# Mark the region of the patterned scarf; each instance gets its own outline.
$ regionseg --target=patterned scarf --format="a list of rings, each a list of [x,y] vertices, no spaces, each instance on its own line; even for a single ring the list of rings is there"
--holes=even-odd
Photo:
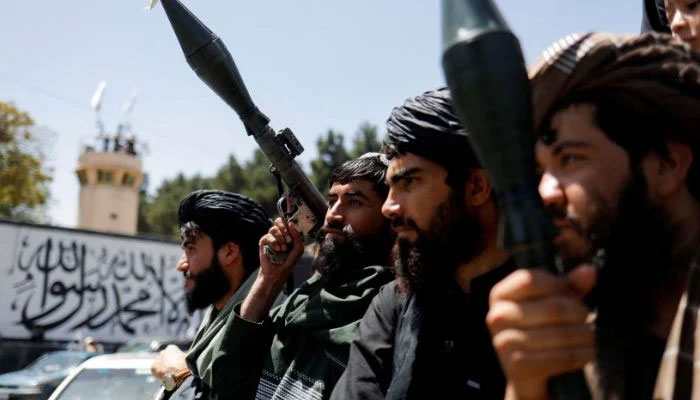
[[[696,341],[700,342],[700,329],[698,317],[698,310],[700,306],[700,260],[696,258],[689,269],[685,292],[682,297],[669,335],[657,378],[655,390],[653,398],[666,400],[695,399],[700,399],[700,346],[695,345]]]

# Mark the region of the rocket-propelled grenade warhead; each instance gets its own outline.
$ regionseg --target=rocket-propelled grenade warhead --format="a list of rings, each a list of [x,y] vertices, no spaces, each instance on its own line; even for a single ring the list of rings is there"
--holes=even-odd
[[[196,74],[236,112],[242,121],[248,134],[253,136],[262,151],[287,185],[288,191],[278,203],[281,216],[288,222],[295,223],[306,242],[310,242],[323,224],[327,208],[326,201],[295,161],[295,157],[302,153],[303,148],[290,129],[285,129],[276,134],[269,125],[269,119],[255,106],[232,57],[222,40],[177,0],[160,0],[163,6],[184,53],[187,61]],[[273,262],[281,262],[286,258],[266,249]],[[286,200],[287,207],[282,207]]]
[[[552,265],[552,225],[544,212],[538,192],[533,149],[531,91],[519,43],[494,5],[490,0],[443,0],[443,67],[455,108],[469,135],[470,142],[490,178],[498,196],[501,213],[501,227],[499,233],[502,246],[518,254],[522,253],[532,255],[533,247],[546,247],[536,252],[534,260],[522,260],[521,267],[538,267]]]
[[[519,43],[491,0],[442,0],[443,24],[443,67],[455,109],[468,132],[470,143],[490,178],[498,199],[500,218],[499,240],[502,246],[511,251],[519,267],[554,269],[553,225],[546,213],[539,195],[534,156],[534,139],[532,116],[531,89]],[[553,378],[549,384],[554,399],[589,399],[590,395],[581,372]]]
[[[201,79],[230,106],[234,109],[243,122],[249,135],[262,131],[267,125],[269,120],[255,105],[228,50],[219,37],[215,34],[184,6],[177,0],[161,0],[161,1],[188,63]]]

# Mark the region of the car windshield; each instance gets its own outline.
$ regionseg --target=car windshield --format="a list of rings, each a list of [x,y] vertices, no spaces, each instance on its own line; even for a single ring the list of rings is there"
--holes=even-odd
[[[50,353],[40,357],[27,367],[27,369],[31,369],[46,373],[56,372],[77,366],[86,358],[85,354],[81,353],[59,352],[61,353]]]
[[[129,343],[122,346],[116,351],[118,352],[153,352],[153,342],[136,342],[134,343]]]
[[[74,378],[56,399],[63,400],[87,400],[98,399],[103,400],[142,399],[153,398],[160,386],[160,382],[151,374],[150,369],[128,369],[85,369],[78,374]]]
[[[128,342],[117,349],[117,352],[156,352],[165,349],[168,345],[173,344],[179,347],[181,350],[185,351],[189,350],[190,342],[185,340],[161,340],[156,339],[148,341],[140,341]]]

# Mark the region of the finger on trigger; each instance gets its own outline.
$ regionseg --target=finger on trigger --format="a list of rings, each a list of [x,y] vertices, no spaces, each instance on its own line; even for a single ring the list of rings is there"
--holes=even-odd
[[[283,219],[281,218],[276,218],[274,226],[281,230],[282,232],[286,231],[286,227],[287,225]]]
[[[286,243],[288,244],[292,242],[292,239],[290,235],[289,236],[289,231],[288,226],[294,224],[285,224],[283,220],[279,218],[276,222],[276,227],[283,236],[281,241],[282,243]]]
[[[286,247],[284,238],[280,232],[276,227],[272,227],[269,232],[268,235],[269,235],[274,239],[270,242],[270,246],[277,251],[283,251]]]

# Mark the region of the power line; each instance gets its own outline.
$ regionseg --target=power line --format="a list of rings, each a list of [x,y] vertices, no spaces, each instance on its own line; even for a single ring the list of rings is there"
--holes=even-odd
[[[0,74],[0,79],[11,83],[23,89],[31,91],[42,94],[53,99],[75,108],[83,112],[88,113],[87,109],[87,104],[84,105],[79,102],[51,92],[41,87],[27,82],[23,82],[17,79],[11,78],[5,75]]]

